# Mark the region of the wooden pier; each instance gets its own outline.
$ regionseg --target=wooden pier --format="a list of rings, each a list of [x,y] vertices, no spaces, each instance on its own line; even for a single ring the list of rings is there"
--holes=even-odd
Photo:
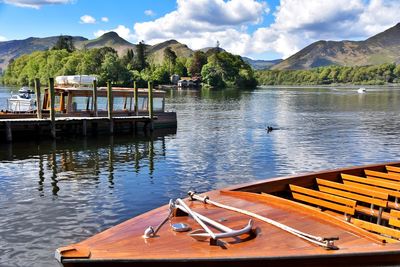
[[[110,82],[107,83],[107,87],[102,89],[98,89],[96,81],[93,82],[93,89],[57,88],[54,87],[54,78],[49,78],[49,87],[45,92],[42,106],[40,95],[40,85],[38,80],[35,81],[35,86],[37,101],[37,110],[33,113],[18,114],[18,113],[4,113],[0,115],[0,141],[12,142],[17,137],[29,138],[33,135],[37,137],[51,137],[55,139],[60,136],[66,136],[77,135],[84,136],[102,134],[112,135],[115,133],[123,133],[143,131],[153,131],[156,123],[157,128],[172,127],[176,127],[176,112],[164,112],[164,98],[165,92],[157,91],[158,102],[162,104],[156,112],[154,111],[153,96],[153,85],[149,81],[147,90],[142,89],[141,94],[141,99],[138,98],[139,91],[135,82],[133,88],[113,88]],[[85,108],[77,111],[73,98],[85,98]],[[106,110],[98,110],[98,97],[106,97],[107,103]],[[123,107],[114,107],[115,99],[123,100]],[[56,96],[60,102],[56,104]],[[139,101],[143,107],[139,108]]]
[[[141,130],[146,131],[152,131],[151,125],[152,121],[149,116],[123,116],[121,117],[114,117],[111,119],[107,117],[56,117],[53,122],[51,118],[43,119],[34,118],[16,119],[0,119],[0,131],[4,128],[5,136],[5,141],[10,142],[13,140],[13,132],[16,132],[19,137],[25,133],[32,133],[38,136],[49,136],[55,139],[57,136],[74,135],[79,135],[83,136],[100,134],[107,134],[106,128],[109,128],[109,134],[114,134],[114,128],[118,128],[118,132],[132,132]],[[156,117],[152,119],[157,119]]]

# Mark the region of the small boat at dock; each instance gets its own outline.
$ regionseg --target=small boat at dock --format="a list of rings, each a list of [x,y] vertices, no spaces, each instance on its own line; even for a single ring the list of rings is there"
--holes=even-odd
[[[138,216],[80,242],[56,249],[55,257],[65,266],[238,266],[378,266],[394,266],[400,263],[400,206],[398,202],[400,195],[400,162],[353,167],[271,179],[235,186],[200,194],[190,191],[187,198],[172,200],[168,204]]]
[[[33,112],[36,108],[36,102],[34,96],[34,92],[28,87],[21,87],[23,88],[19,89],[18,94],[11,94],[11,97],[7,100],[8,104],[8,109],[12,112]]]

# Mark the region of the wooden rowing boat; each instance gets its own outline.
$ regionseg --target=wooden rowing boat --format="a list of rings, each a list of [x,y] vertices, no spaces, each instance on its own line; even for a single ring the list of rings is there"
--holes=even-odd
[[[356,167],[273,179],[213,191],[202,194],[191,194],[190,198],[176,201],[131,219],[83,241],[56,250],[56,258],[65,266],[146,266],[215,266],[219,265],[244,266],[251,264],[257,266],[291,266],[295,264],[301,266],[336,266],[340,264],[345,266],[398,265],[400,261],[400,206],[397,201],[400,196],[400,162]],[[192,232],[175,232],[171,226],[176,227],[178,222],[193,229],[202,229]],[[147,227],[159,225],[165,218],[166,224],[154,235],[154,228]],[[236,232],[238,235],[226,238],[221,236]],[[245,232],[240,231],[247,228],[249,224],[252,230]],[[187,230],[181,227],[176,230]],[[172,216],[168,217],[170,209]]]

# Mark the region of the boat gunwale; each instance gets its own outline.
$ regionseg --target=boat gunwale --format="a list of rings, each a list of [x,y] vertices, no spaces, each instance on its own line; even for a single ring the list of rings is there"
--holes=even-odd
[[[266,178],[258,181],[249,182],[226,187],[218,190],[229,191],[235,191],[256,192],[261,192],[256,189],[266,185],[270,185],[276,183],[287,181],[286,185],[293,182],[295,185],[302,184],[308,184],[304,180],[319,178],[327,180],[335,180],[338,174],[342,173],[362,171],[365,169],[377,169],[382,170],[387,165],[400,167],[400,161],[395,161],[391,162],[384,162],[376,164],[369,164],[357,166],[349,167],[343,167],[332,169],[326,170],[322,170],[311,172],[307,172],[296,174],[277,177]],[[332,176],[332,179],[326,179],[331,177],[325,177],[328,176]],[[322,174],[324,176],[317,177]]]
[[[382,250],[380,251],[372,251],[343,253],[337,254],[336,253],[326,254],[289,255],[281,256],[249,256],[237,257],[199,258],[195,257],[187,258],[159,258],[155,259],[147,258],[133,258],[131,259],[127,258],[123,259],[119,258],[106,258],[102,259],[80,258],[62,258],[62,263],[68,264],[69,263],[85,263],[89,264],[96,263],[145,263],[149,262],[154,263],[190,262],[217,262],[248,261],[263,261],[268,260],[272,261],[289,260],[302,260],[323,259],[332,258],[337,259],[337,258],[362,257],[388,256],[393,255],[400,257],[400,250]]]

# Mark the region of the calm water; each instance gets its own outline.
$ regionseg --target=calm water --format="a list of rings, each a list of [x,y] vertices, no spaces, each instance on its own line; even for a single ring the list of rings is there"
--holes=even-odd
[[[355,89],[283,89],[261,88],[254,91],[223,90],[219,91],[170,91],[166,109],[177,111],[178,117],[178,128],[176,133],[156,133],[152,136],[100,137],[96,138],[19,143],[0,146],[0,266],[54,266],[53,254],[57,247],[79,241],[136,215],[166,203],[169,199],[183,196],[190,188],[200,192],[229,185],[289,174],[361,164],[400,160],[400,89],[370,88],[366,94],[358,94]],[[4,107],[10,89],[2,87],[0,91],[0,109]],[[265,129],[268,125],[278,129],[268,134]]]

